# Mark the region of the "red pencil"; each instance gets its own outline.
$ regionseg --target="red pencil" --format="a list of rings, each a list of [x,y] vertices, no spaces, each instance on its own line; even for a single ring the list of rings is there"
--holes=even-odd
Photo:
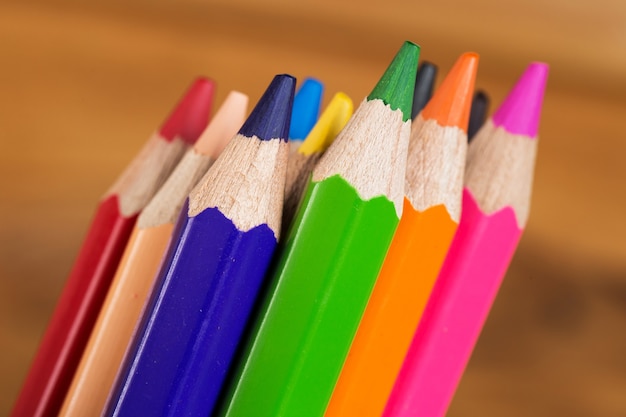
[[[154,134],[100,202],[89,230],[56,307],[11,414],[14,417],[52,417],[57,415],[97,316],[138,214],[150,200],[188,147],[195,142],[207,124],[214,88],[213,81],[201,78],[195,81],[158,132]]]

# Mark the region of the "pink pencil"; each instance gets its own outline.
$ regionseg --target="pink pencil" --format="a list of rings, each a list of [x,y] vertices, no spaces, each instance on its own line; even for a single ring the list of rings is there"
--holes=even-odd
[[[493,117],[478,133],[468,148],[461,220],[456,234],[387,404],[383,417],[439,417],[444,416],[461,377],[527,221],[537,143],[536,139],[548,69],[546,64],[532,62]]]

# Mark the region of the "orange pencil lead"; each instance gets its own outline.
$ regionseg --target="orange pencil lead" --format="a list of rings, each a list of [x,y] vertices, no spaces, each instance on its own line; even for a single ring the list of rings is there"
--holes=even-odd
[[[455,126],[467,133],[470,112],[475,79],[479,60],[479,56],[475,53],[469,52],[461,55],[422,112],[422,116],[424,120],[434,119],[442,126]]]

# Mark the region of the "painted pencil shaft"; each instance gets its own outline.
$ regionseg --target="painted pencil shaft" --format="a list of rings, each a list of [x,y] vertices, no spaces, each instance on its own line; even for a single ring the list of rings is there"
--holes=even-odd
[[[319,253],[313,245],[310,256],[293,263],[283,257],[278,267],[280,278],[287,275],[301,278],[300,282],[293,280],[281,280],[269,291],[278,295],[262,306],[263,323],[252,332],[257,338],[245,354],[247,365],[239,377],[234,397],[225,416],[284,416],[293,415],[296,410],[306,416],[318,416],[322,415],[358,323],[358,312],[363,310],[373,284],[371,279],[356,286],[349,277],[367,277],[379,269],[396,226],[394,207],[386,200],[380,198],[364,202],[344,180],[336,175],[323,183],[310,185],[302,205],[318,204],[314,213],[307,215],[306,221],[296,217],[293,230],[298,230],[287,238],[284,251],[289,254],[295,246],[310,245],[310,235],[320,233],[326,236],[324,253]],[[373,227],[360,227],[354,216],[356,212]],[[326,291],[332,291],[335,301],[322,305]],[[340,269],[335,267],[340,257],[346,262]],[[311,334],[316,340],[306,340],[306,334]],[[353,249],[344,254],[345,246]],[[324,207],[320,209],[318,201],[323,201]],[[339,237],[336,230],[343,230],[343,234]],[[310,279],[315,276],[324,278]]]
[[[15,417],[28,416],[56,416],[80,358],[83,347],[87,342],[89,332],[83,330],[84,323],[92,323],[96,321],[97,311],[82,312],[79,308],[86,296],[93,303],[102,302],[97,295],[106,293],[107,277],[114,274],[117,261],[122,255],[127,240],[132,230],[136,217],[124,217],[120,215],[117,196],[111,196],[100,203],[76,261],[49,323],[17,402],[14,407],[11,415]],[[93,279],[82,279],[86,274]],[[67,325],[69,316],[73,318]]]
[[[239,417],[254,415],[259,417],[282,416],[322,416],[325,409],[377,275],[398,223],[401,212],[403,183],[410,124],[410,111],[418,52],[416,45],[406,42],[375,89],[359,108],[316,166],[272,276],[266,296],[261,306],[218,416]]]
[[[414,120],[408,154],[403,215],[368,304],[325,415],[329,417],[349,416],[380,417],[427,300],[459,221],[467,143],[466,129],[478,60],[477,54],[467,53],[461,56],[421,114]]]
[[[248,313],[244,307],[254,301],[249,294],[259,287],[265,269],[271,257],[271,251],[258,251],[258,248],[273,248],[276,243],[274,233],[265,226],[240,233],[230,220],[213,208],[189,219],[181,218],[180,232],[176,236],[179,242],[166,260],[170,265],[174,258],[180,267],[168,269],[163,281],[156,284],[160,286],[156,301],[149,304],[149,317],[139,330],[141,339],[133,357],[129,357],[132,366],[121,374],[123,389],[115,393],[111,400],[114,406],[106,415],[125,416],[150,416],[181,415],[193,405],[195,413],[188,415],[209,415],[211,396],[216,397],[219,390],[216,375],[222,379],[229,365],[218,360],[222,343],[234,349],[242,327],[223,326],[223,317],[199,321],[198,314],[216,309],[216,303],[229,302],[233,304],[221,306],[233,313],[228,319],[241,323]],[[229,268],[231,274],[249,274],[248,279],[235,286],[228,282],[228,274],[222,279],[210,279],[219,272]],[[222,256],[198,256],[198,247],[204,252],[218,252],[225,248],[232,249],[247,248],[247,254],[232,254],[229,250]],[[171,301],[170,293],[184,297],[184,303]],[[195,276],[186,276],[186,270],[205,271]],[[209,372],[195,373],[192,368],[197,366]],[[240,299],[234,302],[230,293],[240,293]],[[222,238],[207,240],[211,234]],[[193,373],[197,378],[185,377]],[[238,259],[232,267],[233,259]]]
[[[138,214],[163,182],[189,145],[193,143],[206,124],[213,94],[213,82],[199,78],[191,87],[158,132],[154,134],[101,201],[76,261],[66,283],[13,410],[11,416],[57,416],[92,329]]]
[[[61,410],[60,416],[75,416],[98,415],[102,412],[132,335],[136,327],[138,318],[146,300],[170,239],[174,226],[171,221],[154,227],[135,227],[126,247],[121,261],[96,322]]]
[[[241,93],[231,92],[193,148],[188,151],[166,182],[140,215],[110,288],[61,410],[60,417],[99,415],[103,409],[149,293],[170,240],[176,218],[189,192],[207,170],[227,142],[236,132],[244,121],[248,98]]]
[[[247,120],[219,158],[191,193],[180,216],[173,239],[133,345],[107,409],[107,415],[124,416],[173,416],[182,415],[207,416],[211,413],[261,285],[279,235],[286,163],[288,148],[287,137],[295,80],[286,74],[276,77]]]
[[[119,368],[119,364],[125,352],[124,337],[126,333],[132,333],[136,325],[136,317],[127,317],[119,307],[120,302],[128,302],[140,310],[143,305],[137,301],[145,299],[149,289],[147,285],[138,287],[124,277],[139,274],[156,274],[160,258],[154,263],[152,253],[165,252],[174,225],[168,224],[145,231],[134,229],[121,262],[120,269],[113,282],[86,348],[59,415],[64,416],[77,415],[75,416],[99,415],[102,411]],[[129,258],[134,259],[133,263],[129,265]]]
[[[413,339],[407,358],[442,358],[420,361],[420,370],[407,378],[401,373],[397,381],[384,416],[403,416],[425,417],[444,416],[464,367],[472,351],[457,344],[474,345],[499,285],[499,281],[492,281],[492,285],[480,285],[473,277],[477,275],[503,276],[515,249],[522,231],[515,226],[513,213],[509,210],[487,217],[478,209],[470,194],[464,192],[462,220],[448,256],[458,256],[458,247],[478,233],[485,237],[485,243],[474,247],[478,253],[489,253],[488,258],[481,259],[461,257],[455,267],[450,263],[444,264],[438,282],[435,286],[418,331]],[[452,322],[436,313],[437,305],[445,302],[448,316],[457,318]],[[459,278],[456,285],[446,285],[445,277],[455,273]],[[488,259],[499,259],[498,265]],[[397,397],[402,394],[402,401]],[[476,317],[483,318],[477,322]]]
[[[548,66],[533,63],[493,117],[479,132],[469,148],[463,197],[463,209],[460,224],[410,347],[384,413],[384,417],[441,417],[445,414],[483,325],[527,220],[534,162],[536,150],[536,135]]]
[[[415,316],[420,316],[430,293],[431,287],[438,273],[457,226],[444,206],[440,205],[422,212],[415,210],[406,199],[403,216],[365,312],[325,414],[326,417],[347,415],[380,416],[383,410],[410,343],[416,324]],[[400,280],[386,279],[394,270],[386,264],[391,262],[415,265],[419,270],[412,280]],[[405,242],[405,246],[400,249],[393,247],[396,240]],[[379,316],[373,314],[382,310],[381,305],[386,307]],[[389,322],[390,315],[393,319],[401,318],[395,322]]]

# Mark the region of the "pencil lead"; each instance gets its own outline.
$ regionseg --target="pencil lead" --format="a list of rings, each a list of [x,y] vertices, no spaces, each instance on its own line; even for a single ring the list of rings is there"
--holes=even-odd
[[[391,107],[392,110],[400,110],[403,114],[403,121],[410,120],[417,65],[420,51],[420,46],[406,40],[375,87],[367,98],[368,100],[379,99]]]
[[[305,79],[303,83],[298,90],[294,98],[291,122],[290,126],[289,135],[289,140],[303,140],[309,133],[317,121],[319,115],[320,105],[324,87],[320,81],[310,77]]]
[[[457,60],[454,65],[422,112],[422,116],[425,120],[434,119],[442,126],[455,126],[467,133],[467,130],[475,79],[479,58],[478,54],[474,53],[464,53]]]
[[[219,156],[226,145],[233,135],[241,126],[242,121],[245,120],[245,115],[247,111],[248,101],[248,96],[238,91],[231,91],[213,117],[210,123],[204,131],[194,146],[198,151],[215,159]]]
[[[284,74],[275,76],[266,90],[239,131],[239,134],[248,137],[255,136],[262,140],[270,140],[274,138],[279,138],[288,142],[288,134],[291,117],[296,79],[290,75]]]
[[[547,64],[539,62],[535,62],[530,64],[492,117],[493,122],[496,126],[500,126],[510,133],[514,134],[525,135],[531,137],[536,137],[540,118],[541,110],[549,68]]]
[[[353,111],[353,102],[345,93],[337,92],[320,117],[319,120],[307,136],[298,150],[301,154],[308,155],[319,152],[324,152],[345,125]]]
[[[468,127],[468,140],[470,143],[472,139],[485,122],[487,117],[490,100],[487,94],[483,90],[478,90],[474,95],[472,102]]]
[[[438,69],[437,66],[424,60],[419,66],[417,70],[413,97],[412,114],[411,118],[413,119],[421,112],[432,96],[434,86]]]
[[[162,137],[172,142],[177,136],[189,144],[193,144],[199,137],[207,125],[212,104],[212,98],[215,88],[215,84],[212,80],[202,77],[198,77],[185,93],[162,126],[159,131]]]

